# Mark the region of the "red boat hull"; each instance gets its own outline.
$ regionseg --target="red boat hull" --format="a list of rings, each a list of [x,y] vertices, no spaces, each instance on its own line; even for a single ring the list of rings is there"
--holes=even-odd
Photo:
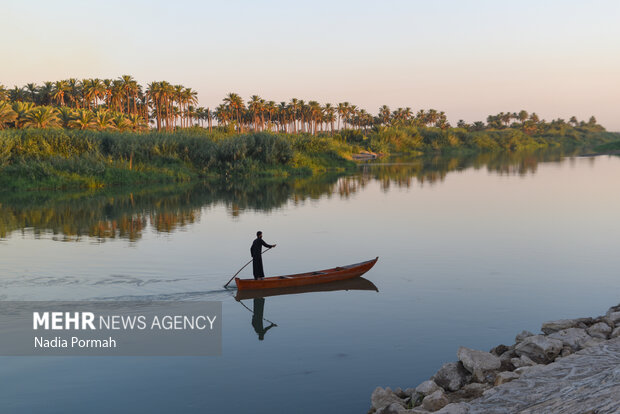
[[[346,266],[342,266],[318,271],[283,276],[267,277],[259,280],[234,278],[238,289],[239,290],[253,290],[277,288],[300,286],[310,285],[350,279],[361,276],[372,268],[379,258]]]

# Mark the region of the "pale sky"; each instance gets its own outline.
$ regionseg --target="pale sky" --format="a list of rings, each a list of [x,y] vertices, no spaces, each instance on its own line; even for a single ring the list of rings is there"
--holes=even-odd
[[[393,108],[409,106],[414,110],[433,108],[447,112],[450,122],[484,120],[488,114],[523,109],[536,112],[544,119],[573,116],[586,120],[592,114],[609,130],[620,131],[620,0],[500,1],[466,0],[384,1],[248,1],[74,0],[0,0],[2,13],[0,32],[3,40],[0,82],[7,87],[70,78],[113,78],[129,73],[143,85],[159,79],[197,89],[201,107],[215,107],[229,91],[238,93],[245,99],[254,94],[277,102],[293,98],[335,103],[348,101],[375,114],[383,103]]]

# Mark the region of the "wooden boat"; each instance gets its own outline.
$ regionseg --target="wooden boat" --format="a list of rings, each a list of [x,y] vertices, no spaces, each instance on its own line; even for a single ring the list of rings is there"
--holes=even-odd
[[[378,292],[378,288],[370,281],[362,277],[355,277],[357,278],[343,280],[329,283],[323,283],[311,285],[297,286],[278,288],[250,290],[238,290],[235,298],[237,301],[249,299],[270,297],[275,296],[299,294],[306,293],[350,290],[367,291],[374,291]]]
[[[359,263],[317,271],[297,274],[271,277],[256,280],[254,279],[245,279],[235,278],[238,290],[255,290],[310,285],[338,281],[358,277],[365,273],[372,268],[379,258]]]

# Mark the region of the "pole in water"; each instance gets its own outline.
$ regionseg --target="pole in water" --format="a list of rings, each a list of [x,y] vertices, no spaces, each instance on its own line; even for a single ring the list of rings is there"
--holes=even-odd
[[[253,259],[248,262],[232,276],[232,277],[224,286],[224,288],[228,288],[227,287],[234,278],[246,267],[251,263],[252,263]],[[271,249],[273,248],[271,247],[261,252],[261,256],[264,252],[265,253]]]

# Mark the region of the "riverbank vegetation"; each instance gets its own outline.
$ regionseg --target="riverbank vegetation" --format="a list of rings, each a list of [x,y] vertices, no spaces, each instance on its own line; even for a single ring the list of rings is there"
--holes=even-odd
[[[595,151],[599,153],[619,155],[620,153],[620,140],[616,141],[614,141],[599,145],[594,148]]]
[[[215,109],[197,107],[197,94],[192,89],[162,81],[152,82],[144,89],[131,76],[125,75],[115,79],[71,79],[8,89],[0,85],[0,155],[0,186],[5,189],[24,188],[99,187],[114,184],[133,184],[147,182],[178,182],[214,176],[247,175],[289,176],[353,168],[352,155],[364,151],[390,155],[420,155],[432,153],[518,151],[555,147],[589,147],[620,139],[620,135],[608,132],[592,117],[587,121],[557,119],[548,122],[527,111],[501,113],[488,116],[485,122],[467,123],[461,120],[453,127],[444,113],[433,109],[414,112],[409,108],[391,109],[384,104],[375,116],[346,101],[335,105],[295,99],[277,104],[254,95],[246,102],[237,94],[230,92]]]

